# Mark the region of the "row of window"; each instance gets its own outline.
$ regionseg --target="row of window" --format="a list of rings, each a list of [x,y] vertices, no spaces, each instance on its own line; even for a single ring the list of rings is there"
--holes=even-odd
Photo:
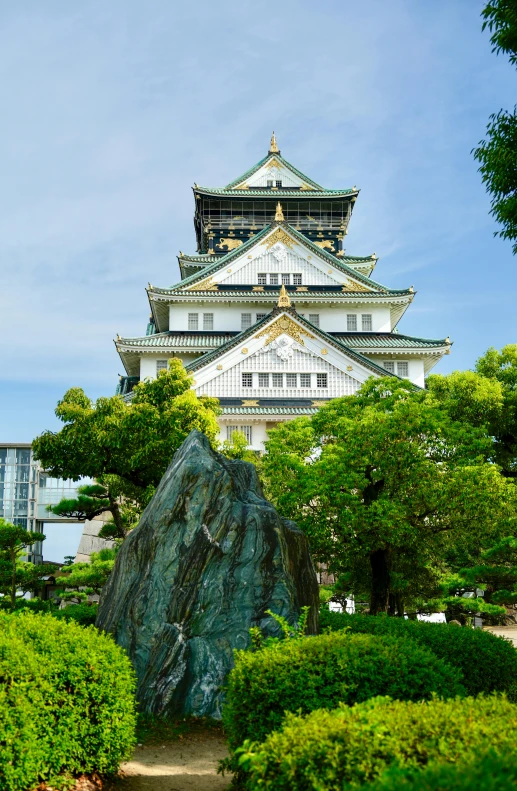
[[[280,284],[286,285],[301,286],[302,284],[302,275],[298,273],[291,274],[289,273],[258,273],[257,280],[258,285],[267,285],[276,286]]]
[[[200,314],[196,313],[188,313],[188,330],[195,331],[201,329],[209,331],[214,330],[214,313],[203,313],[201,317],[202,327],[200,325]],[[372,331],[373,327],[373,318],[372,314],[360,314],[361,331]],[[347,314],[346,318],[347,324],[347,332],[353,332],[358,331],[359,317],[357,314]],[[241,313],[241,330],[245,330],[251,327],[253,323],[253,313]],[[308,314],[308,320],[316,327],[320,327],[320,314]],[[255,321],[257,322],[266,316],[268,313],[255,313]],[[304,313],[299,314],[304,317]]]
[[[285,387],[290,388],[311,388],[312,384],[312,374],[308,373],[285,373],[258,373],[256,375],[255,386],[262,388],[268,388],[271,386],[274,388],[284,388],[284,375],[285,377]],[[316,381],[317,388],[328,388],[328,373],[315,373]],[[254,387],[254,373],[242,373],[242,387],[249,388]]]
[[[390,373],[396,373],[399,377],[408,378],[409,374],[408,366],[408,362],[402,361],[386,361],[382,364],[385,370]]]
[[[234,432],[239,431],[244,434],[249,445],[253,444],[252,443],[252,425],[234,425],[230,426],[227,426],[227,439],[230,441]]]

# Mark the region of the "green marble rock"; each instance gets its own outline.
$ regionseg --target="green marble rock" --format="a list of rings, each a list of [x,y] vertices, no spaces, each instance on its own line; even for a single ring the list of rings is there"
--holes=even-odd
[[[311,605],[308,633],[318,632],[318,585],[306,538],[294,523],[280,517],[271,503],[264,499],[255,469],[250,463],[228,459],[212,450],[205,435],[193,430],[175,454],[137,528],[125,539],[101,598],[96,626],[113,634],[116,641],[128,651],[138,677],[137,697],[144,712],[162,714],[221,717],[222,685],[233,664],[233,649],[248,647],[250,626],[260,626],[266,634],[277,634],[275,621],[264,614],[268,608],[295,623],[303,605]]]

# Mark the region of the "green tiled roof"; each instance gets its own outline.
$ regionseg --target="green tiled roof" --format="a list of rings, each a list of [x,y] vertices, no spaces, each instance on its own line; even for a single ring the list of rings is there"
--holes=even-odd
[[[397,333],[331,333],[334,338],[346,346],[350,346],[354,348],[366,348],[370,349],[375,348],[383,349],[388,348],[430,348],[447,346],[450,342],[445,339],[441,340],[433,339],[424,339]]]
[[[283,158],[279,152],[277,153],[268,152],[266,156],[248,170],[238,178],[226,185],[226,189],[230,189],[236,185],[240,184],[255,173],[271,159],[276,159],[289,170],[308,184],[319,190],[326,191],[322,187],[293,166],[293,165]]]
[[[258,301],[277,301],[278,295],[273,292],[262,292],[249,290],[225,290],[221,288],[214,290],[190,290],[182,289],[180,284],[176,286],[164,289],[153,287],[152,293],[168,295],[199,297],[252,297]],[[310,297],[311,301],[320,297],[327,298],[343,298],[358,297],[367,300],[372,297],[395,297],[413,294],[409,289],[397,290],[373,290],[368,292],[356,291],[314,291],[298,292],[288,291],[290,299],[296,301],[305,301]]]
[[[234,337],[235,333],[219,333],[212,335],[176,334],[168,332],[164,332],[150,336],[130,338],[119,338],[116,345],[124,345],[151,348],[191,348],[196,349],[201,348],[212,349],[230,340]]]
[[[308,415],[312,415],[318,413],[318,407],[308,407],[304,406],[296,407],[253,407],[231,406],[221,406],[223,415]]]
[[[274,200],[283,197],[294,197],[304,199],[349,197],[351,195],[357,194],[358,191],[353,189],[329,190],[319,189],[303,190],[284,187],[272,189],[271,188],[253,187],[242,189],[198,187],[194,189],[196,193],[207,195],[222,195],[230,197],[237,197],[241,199],[262,197],[266,197]]]

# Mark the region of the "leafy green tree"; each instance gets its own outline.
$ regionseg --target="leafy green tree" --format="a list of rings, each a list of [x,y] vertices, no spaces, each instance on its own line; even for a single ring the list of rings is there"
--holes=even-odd
[[[74,499],[63,499],[57,504],[47,506],[47,510],[55,515],[71,518],[75,518],[81,521],[86,520],[90,520],[99,515],[109,510],[114,505],[109,501],[107,488],[99,484],[85,485],[78,487],[78,496]]]
[[[445,558],[455,543],[500,537],[502,525],[515,506],[515,490],[488,461],[493,446],[485,431],[454,419],[409,383],[383,378],[367,381],[356,395],[333,400],[311,418],[300,418],[270,431],[262,469],[270,493],[282,514],[295,520],[308,535],[316,559],[327,564],[330,571],[347,575],[353,593],[368,589],[371,614],[388,611],[392,593],[400,615],[411,597],[430,598],[446,568]]]
[[[104,487],[115,525],[115,533],[122,537],[128,529],[120,510],[120,503],[127,502],[141,508],[145,507],[178,447],[194,427],[206,434],[214,444],[218,431],[216,416],[218,409],[218,400],[204,396],[198,397],[191,388],[192,380],[178,359],[169,360],[169,370],[159,372],[156,380],[140,382],[134,389],[131,401],[127,402],[120,396],[98,399],[94,404],[79,387],[70,389],[58,403],[55,414],[65,424],[59,432],[46,431],[33,441],[34,455],[49,473],[55,476],[77,480],[83,477],[93,478]],[[84,499],[82,503],[85,509],[87,504]],[[89,497],[95,499],[90,491]]]
[[[89,596],[100,593],[112,570],[115,561],[117,549],[103,549],[96,553],[92,553],[89,562],[79,562],[61,567],[62,575],[56,578],[56,583],[60,598],[66,601],[72,601],[76,603],[87,601]]]
[[[22,561],[21,558],[34,543],[45,540],[45,534],[27,531],[24,527],[13,525],[0,517],[0,593],[9,598],[11,608],[15,609],[17,592],[25,593],[34,591],[41,587],[46,576],[55,572],[55,567],[48,564],[37,565]]]
[[[230,439],[223,442],[221,448],[221,453],[231,459],[238,459],[255,463],[258,455],[248,448],[248,441],[244,433],[240,431],[234,431],[232,434]]]
[[[486,140],[482,140],[473,152],[475,158],[480,164],[479,170],[487,189],[491,196],[491,213],[502,228],[496,234],[513,242],[513,253],[517,254],[517,113],[515,107],[513,111],[500,110],[490,116]],[[482,13],[484,29],[489,29],[494,52],[507,54],[512,65],[517,66],[517,9],[514,0],[489,0]]]

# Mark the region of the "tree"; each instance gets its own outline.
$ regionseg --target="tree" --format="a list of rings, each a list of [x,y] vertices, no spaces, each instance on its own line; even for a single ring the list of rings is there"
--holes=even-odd
[[[131,402],[127,402],[120,396],[99,399],[93,404],[80,387],[70,389],[58,403],[55,414],[65,425],[57,433],[46,431],[33,441],[34,455],[49,473],[55,476],[77,480],[83,477],[93,478],[104,487],[118,535],[123,536],[127,529],[120,508],[120,503],[129,502],[141,509],[147,504],[176,450],[193,428],[203,431],[214,444],[218,431],[216,416],[218,409],[218,400],[204,396],[198,397],[191,388],[192,380],[178,359],[169,360],[169,370],[159,372],[156,380],[140,382],[134,389]]]
[[[33,592],[42,586],[45,577],[55,572],[55,567],[48,564],[37,565],[21,561],[21,557],[26,553],[27,549],[35,543],[45,540],[45,534],[28,531],[24,527],[13,525],[0,517],[0,593],[9,598],[11,609],[15,609],[17,592]]]
[[[482,176],[482,180],[491,196],[491,213],[503,229],[495,234],[513,241],[513,253],[517,254],[517,113],[515,107],[512,112],[502,110],[491,115],[487,129],[487,139],[480,141],[478,147],[473,150],[474,157],[480,164],[479,170]],[[517,65],[517,11],[515,0],[489,0],[482,13],[483,21],[483,30],[489,29],[494,52],[508,54],[511,65]]]
[[[62,576],[55,578],[61,599],[78,603],[88,600],[88,596],[100,593],[112,570],[115,560],[117,549],[103,549],[96,553],[92,553],[89,562],[80,562],[62,566]]]
[[[455,372],[448,375],[431,375],[427,380],[429,396],[437,405],[446,410],[451,418],[476,427],[484,427],[492,439],[493,445],[491,457],[498,464],[503,475],[511,479],[517,479],[517,344],[511,344],[504,347],[500,352],[492,348],[476,362],[475,371]]]
[[[231,459],[237,459],[247,461],[255,464],[257,460],[257,454],[248,448],[248,441],[244,433],[240,431],[233,431],[230,439],[225,440],[222,444],[221,449],[221,453]]]
[[[295,520],[308,536],[316,559],[329,565],[329,570],[345,575],[353,593],[368,589],[371,613],[387,612],[391,603],[401,615],[411,597],[430,598],[446,571],[446,555],[459,541],[478,541],[499,536],[502,524],[515,503],[515,489],[499,473],[497,467],[487,462],[493,445],[484,430],[456,421],[408,382],[383,378],[367,381],[356,395],[335,399],[310,418],[301,418],[270,431],[267,452],[262,462],[269,493],[283,515]]]

